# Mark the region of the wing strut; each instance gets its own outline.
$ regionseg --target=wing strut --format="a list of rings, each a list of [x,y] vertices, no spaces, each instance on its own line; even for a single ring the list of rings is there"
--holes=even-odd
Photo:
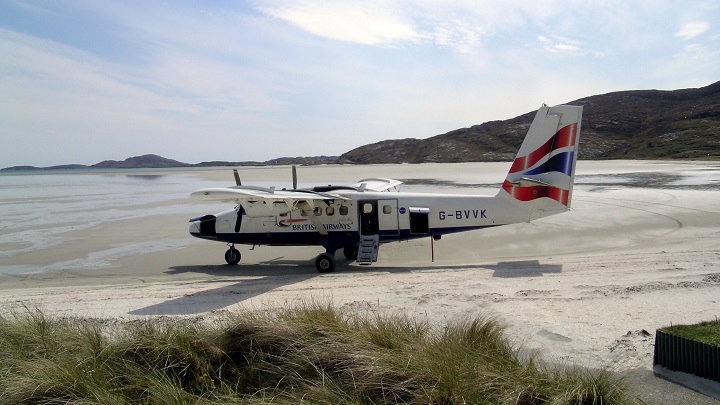
[[[324,236],[328,235],[327,230],[323,226],[323,225],[316,216],[311,205],[307,201],[303,201],[297,204],[297,205],[305,214],[310,220],[320,234]]]

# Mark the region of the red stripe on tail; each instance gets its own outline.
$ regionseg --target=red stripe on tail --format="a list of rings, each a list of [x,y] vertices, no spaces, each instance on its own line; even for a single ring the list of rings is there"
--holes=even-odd
[[[502,188],[514,198],[520,201],[526,202],[545,197],[555,200],[566,206],[567,206],[569,197],[569,191],[560,188],[549,186],[532,186],[524,187],[516,186],[506,180],[502,186]]]

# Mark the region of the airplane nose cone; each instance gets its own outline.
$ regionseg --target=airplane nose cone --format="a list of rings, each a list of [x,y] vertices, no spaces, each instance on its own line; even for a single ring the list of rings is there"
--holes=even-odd
[[[194,218],[190,220],[191,224],[190,223],[189,231],[192,236],[203,238],[216,238],[216,216],[212,215],[205,215],[205,216]]]

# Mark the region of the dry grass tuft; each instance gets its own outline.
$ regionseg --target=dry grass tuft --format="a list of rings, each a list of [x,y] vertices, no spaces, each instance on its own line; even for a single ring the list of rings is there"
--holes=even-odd
[[[495,319],[478,318],[440,328],[407,317],[343,312],[329,303],[310,302],[268,313],[233,313],[216,322],[170,318],[156,318],[110,326],[102,321],[89,319],[54,319],[34,309],[0,318],[0,402],[10,404],[33,403],[101,403],[105,404],[168,403],[215,403],[450,404],[617,404],[632,403],[621,380],[608,371],[593,372],[577,368],[555,368],[543,365],[534,358],[522,358],[504,336],[503,326]]]

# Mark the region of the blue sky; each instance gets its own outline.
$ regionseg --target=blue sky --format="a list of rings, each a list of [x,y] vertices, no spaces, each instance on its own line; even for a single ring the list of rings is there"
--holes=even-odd
[[[308,0],[192,1],[3,0],[0,11],[0,167],[19,165],[93,164],[106,159],[120,160],[149,152],[191,163],[212,160],[264,160],[285,156],[338,155],[361,145],[387,139],[424,138],[491,120],[511,118],[538,108],[542,103],[559,104],[587,96],[621,90],[703,87],[720,79],[720,1],[515,0],[501,1],[312,1]]]

